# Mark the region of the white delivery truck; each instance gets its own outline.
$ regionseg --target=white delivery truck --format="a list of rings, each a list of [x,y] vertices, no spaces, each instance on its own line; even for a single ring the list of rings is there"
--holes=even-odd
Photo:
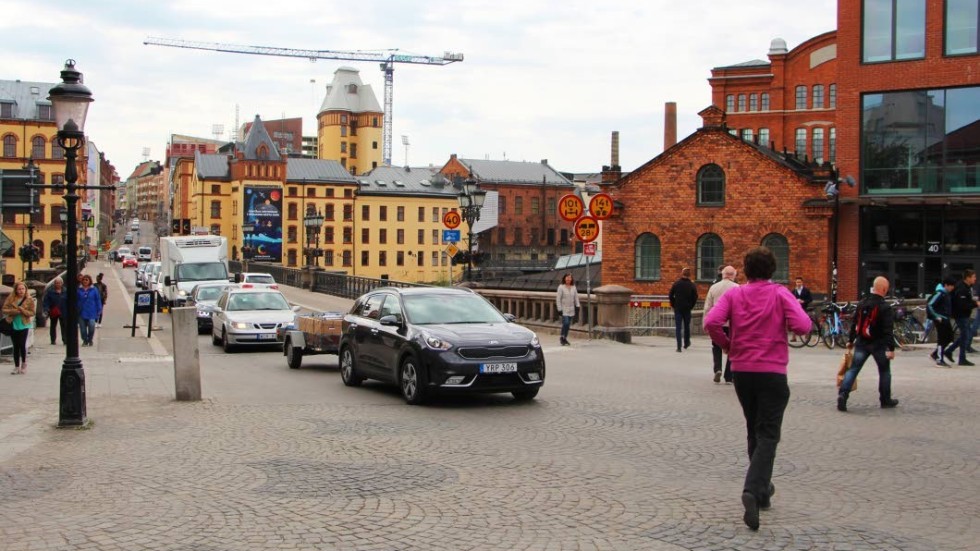
[[[183,304],[195,286],[202,283],[229,283],[227,238],[221,236],[207,235],[161,237],[159,247],[161,267],[157,282],[162,282],[160,299],[165,306],[179,306]]]

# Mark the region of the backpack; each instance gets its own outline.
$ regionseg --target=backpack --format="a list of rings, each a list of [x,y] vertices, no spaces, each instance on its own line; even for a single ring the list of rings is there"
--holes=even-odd
[[[857,336],[862,339],[867,341],[872,340],[878,333],[878,326],[879,304],[865,303],[859,306],[855,319],[855,331]]]

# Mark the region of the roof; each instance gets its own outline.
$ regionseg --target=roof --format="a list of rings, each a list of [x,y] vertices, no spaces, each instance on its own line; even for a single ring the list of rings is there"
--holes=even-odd
[[[259,115],[256,115],[252,125],[245,139],[243,151],[245,160],[255,160],[259,159],[268,160],[280,160],[281,158],[277,145],[272,139],[261,120]],[[259,157],[258,150],[264,145],[269,152],[267,157]]]
[[[357,178],[359,185],[359,195],[401,195],[443,197],[455,198],[460,190],[454,186],[446,177],[439,173],[437,168],[431,167],[377,167]]]
[[[37,105],[52,105],[47,98],[50,89],[57,85],[53,83],[24,81],[16,80],[0,80],[0,102],[9,103],[14,102],[13,119],[32,120],[37,119]]]
[[[545,162],[526,162],[467,159],[458,159],[472,174],[479,182],[498,183],[549,184],[553,185],[572,186],[572,182]]]
[[[346,111],[354,113],[374,112],[383,113],[382,109],[370,85],[364,85],[359,76],[359,71],[351,67],[340,67],[334,73],[333,81],[326,88],[326,94],[318,114],[328,111]]]
[[[195,154],[195,164],[198,178],[203,179],[207,178],[228,180],[230,178],[229,163],[229,156],[224,154],[203,154],[198,151]]]
[[[287,158],[287,172],[286,181],[291,182],[309,181],[316,182],[337,182],[353,184],[357,182],[355,177],[337,161],[333,160],[298,158]]]
[[[739,68],[756,67],[760,67],[769,66],[771,62],[767,61],[758,59],[751,60],[735,64],[724,66],[715,67],[714,69],[726,69]]]
[[[479,233],[498,226],[498,192],[488,190],[485,199],[484,203],[480,210],[480,219],[475,222],[473,226],[473,233]]]

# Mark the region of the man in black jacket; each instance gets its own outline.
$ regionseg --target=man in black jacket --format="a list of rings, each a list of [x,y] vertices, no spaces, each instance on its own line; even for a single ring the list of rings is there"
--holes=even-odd
[[[894,313],[888,302],[884,300],[889,288],[889,280],[880,276],[874,279],[872,293],[858,304],[853,323],[850,330],[848,348],[853,350],[853,358],[851,366],[846,373],[839,389],[837,407],[838,411],[847,411],[846,405],[849,393],[858,374],[869,357],[874,357],[879,373],[879,389],[880,407],[885,408],[894,408],[900,401],[891,398],[891,381],[890,362],[895,356],[894,350],[895,344],[893,333]]]
[[[795,281],[796,285],[794,289],[791,292],[800,304],[804,311],[808,309],[813,300],[813,297],[810,289],[804,286],[804,282],[802,277],[796,277]]]
[[[691,280],[691,268],[684,268],[680,277],[672,286],[669,292],[669,302],[674,311],[675,327],[675,333],[677,345],[677,352],[682,352],[682,343],[684,350],[691,345],[690,330],[691,313],[698,299],[697,287]]]
[[[954,288],[951,299],[952,316],[959,331],[959,339],[946,350],[946,357],[952,362],[952,352],[959,347],[959,366],[974,366],[975,364],[966,359],[966,354],[971,344],[972,335],[970,328],[970,317],[973,309],[977,307],[972,295],[971,287],[976,283],[976,272],[970,268],[964,271],[963,278]]]

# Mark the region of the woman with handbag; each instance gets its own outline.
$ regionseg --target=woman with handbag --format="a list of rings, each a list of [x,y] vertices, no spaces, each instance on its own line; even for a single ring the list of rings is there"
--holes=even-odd
[[[64,316],[66,312],[66,295],[63,281],[60,277],[56,277],[52,282],[51,286],[46,290],[42,302],[42,306],[43,310],[50,321],[50,339],[52,345],[56,344],[57,331],[59,327],[63,344],[64,342]]]
[[[26,284],[22,281],[15,284],[12,292],[5,301],[2,308],[2,314],[5,321],[12,326],[11,336],[13,347],[14,363],[15,367],[11,374],[25,374],[27,366],[27,343],[29,332],[32,327],[36,309],[35,301],[29,296]]]

